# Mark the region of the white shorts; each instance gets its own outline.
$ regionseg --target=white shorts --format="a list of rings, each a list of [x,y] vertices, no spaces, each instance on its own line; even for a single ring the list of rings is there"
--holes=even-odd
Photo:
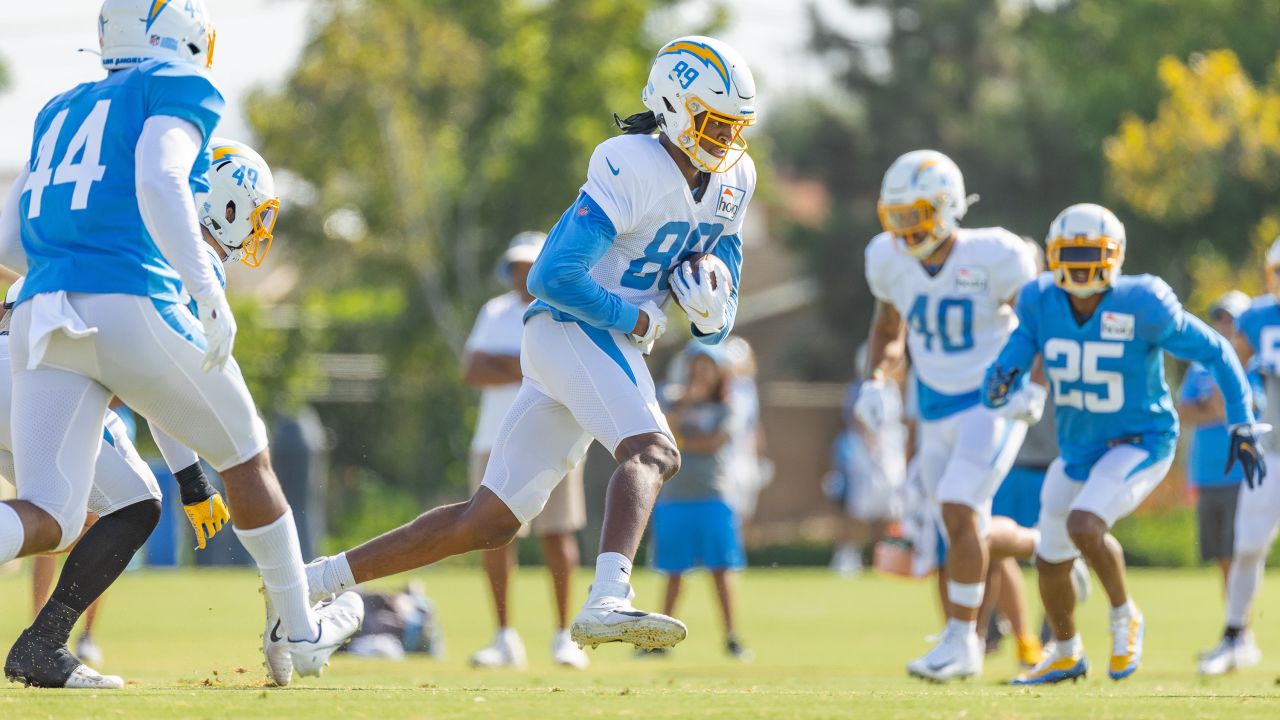
[[[945,502],[972,507],[979,515],[979,530],[985,535],[989,526],[992,498],[1011,467],[1022,444],[1028,426],[1024,422],[1009,420],[995,411],[979,404],[941,419],[921,422],[921,447],[918,457],[921,484],[938,513]]]
[[[520,358],[524,378],[517,397],[502,423],[481,483],[503,500],[522,523],[528,523],[540,513],[556,485],[584,456],[593,437],[612,454],[623,440],[643,434],[662,433],[675,441],[657,401],[655,386],[641,353],[623,334],[554,320],[547,312],[531,317],[525,325]]]
[[[128,436],[124,423],[115,412],[107,410],[102,436],[104,441],[93,470],[93,483],[87,505],[87,510],[101,517],[147,499],[161,499],[161,494],[157,481],[150,469],[140,457]],[[12,427],[10,410],[12,403],[12,390],[9,348],[9,336],[4,335],[0,337],[0,476],[16,486],[16,477],[12,452]]]
[[[1261,484],[1251,489],[1241,481],[1235,521],[1234,550],[1236,554],[1260,553],[1266,554],[1277,533],[1280,522],[1280,454],[1266,453],[1265,460],[1268,471]]]
[[[20,497],[53,514],[63,527],[65,542],[72,523],[82,522],[101,440],[104,414],[112,394],[221,470],[241,464],[267,448],[265,427],[258,417],[238,366],[232,360],[225,368],[208,373],[201,371],[204,339],[202,329],[185,306],[161,303],[142,296],[44,293],[16,307],[11,329],[13,383],[12,416],[22,421],[13,425],[13,445]]]
[[[1063,563],[1079,557],[1079,552],[1067,531],[1067,518],[1071,511],[1078,509],[1100,517],[1110,528],[1120,519],[1132,513],[1165,477],[1174,459],[1173,453],[1154,458],[1148,449],[1126,444],[1109,449],[1092,467],[1085,482],[1075,481],[1066,476],[1064,459],[1058,458],[1048,467],[1041,495],[1041,511],[1038,525],[1041,535],[1036,551],[1039,556],[1050,563]]]

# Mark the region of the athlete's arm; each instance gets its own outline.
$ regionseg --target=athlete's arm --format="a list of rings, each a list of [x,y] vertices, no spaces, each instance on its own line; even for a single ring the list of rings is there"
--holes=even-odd
[[[891,304],[878,299],[873,311],[868,340],[868,368],[872,378],[877,378],[891,372],[901,365],[905,357],[906,349],[906,325],[896,308]]]
[[[528,288],[531,294],[555,308],[595,327],[627,333],[642,334],[648,323],[645,317],[642,328],[641,309],[599,285],[590,275],[590,271],[610,247],[617,235],[612,222],[596,202],[587,193],[580,193],[576,202],[569,208],[550,232],[543,250],[528,275]]]
[[[206,549],[207,540],[215,536],[230,519],[229,512],[221,495],[209,482],[196,453],[166,433],[154,424],[150,424],[152,437],[179,486],[181,499],[187,517],[198,542],[197,549]]]
[[[473,387],[505,385],[522,381],[523,376],[519,356],[513,355],[495,354],[473,351],[465,354],[463,366],[463,383]]]
[[[19,209],[19,200],[27,181],[29,170],[24,164],[23,169],[9,190],[3,208],[0,212],[0,264],[14,271],[19,275],[25,273],[27,266],[26,256],[21,243]]]
[[[1161,344],[1165,350],[1182,359],[1198,362],[1211,371],[1223,396],[1227,422],[1232,425],[1253,422],[1251,388],[1236,353],[1227,340],[1200,320],[1179,308],[1180,317],[1175,320]]]
[[[207,260],[189,179],[194,165],[203,145],[203,138],[198,128],[190,122],[173,116],[152,116],[146,120],[135,151],[137,200],[142,217],[156,246],[179,274],[187,291],[198,300],[223,295],[222,287]]]

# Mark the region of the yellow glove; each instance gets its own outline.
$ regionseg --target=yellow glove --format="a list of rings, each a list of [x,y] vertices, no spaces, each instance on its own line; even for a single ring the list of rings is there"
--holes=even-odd
[[[208,499],[184,506],[184,511],[192,527],[198,542],[198,549],[206,549],[207,540],[216,535],[231,518],[221,495],[215,492]]]

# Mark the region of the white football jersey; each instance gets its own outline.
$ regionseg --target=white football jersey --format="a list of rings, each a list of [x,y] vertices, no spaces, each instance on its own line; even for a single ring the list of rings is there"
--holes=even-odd
[[[595,149],[582,190],[598,204],[612,223],[618,235],[610,247],[589,273],[602,288],[618,294],[625,301],[639,306],[651,301],[661,305],[668,297],[668,272],[691,253],[713,253],[717,247],[731,242],[740,255],[740,230],[755,187],[756,173],[752,159],[746,155],[729,171],[712,175],[701,200],[695,200],[685,179],[657,137],[642,135],[622,135],[606,140]]]
[[[882,233],[873,238],[865,252],[865,271],[872,294],[880,301],[893,305],[906,321],[908,349],[920,382],[928,389],[949,396],[965,395],[980,389],[987,367],[995,360],[1018,321],[1008,302],[1037,273],[1032,248],[1021,238],[1002,228],[959,229],[954,247],[937,275],[929,275],[919,260],[907,253],[891,233]]]

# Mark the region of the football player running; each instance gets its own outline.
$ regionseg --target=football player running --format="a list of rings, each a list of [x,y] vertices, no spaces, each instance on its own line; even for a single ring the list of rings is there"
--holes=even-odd
[[[1231,562],[1227,580],[1226,623],[1220,643],[1202,657],[1198,669],[1203,675],[1220,675],[1236,669],[1256,665],[1261,661],[1261,654],[1252,633],[1248,629],[1252,605],[1261,585],[1267,555],[1280,523],[1280,481],[1267,477],[1265,483],[1247,483],[1241,486],[1237,512]],[[1243,363],[1255,359],[1262,376],[1265,400],[1261,405],[1265,421],[1274,426],[1280,419],[1280,302],[1280,238],[1276,238],[1266,254],[1266,279],[1269,295],[1258,300],[1237,318],[1235,346]],[[1274,432],[1261,437],[1260,442],[1266,461],[1273,468],[1280,467],[1280,438]]]
[[[543,508],[553,488],[582,457],[593,437],[612,453],[619,463],[607,492],[600,552],[589,599],[570,627],[573,640],[583,646],[620,640],[642,648],[672,647],[687,636],[684,624],[673,618],[632,608],[632,561],[661,485],[679,468],[679,456],[644,358],[668,324],[662,305],[671,291],[690,316],[693,334],[704,343],[717,344],[730,332],[736,311],[742,253],[739,232],[757,179],[742,132],[755,121],[753,78],[743,58],[726,43],[694,35],[671,41],[658,52],[641,98],[649,110],[619,122],[627,134],[604,141],[593,153],[582,190],[551,232],[528,280],[535,301],[526,313],[521,359],[524,381],[493,448],[481,487],[468,502],[433,509],[414,521],[338,556],[317,560],[307,568],[313,591],[321,595],[472,550],[504,545]],[[717,266],[729,273],[713,285],[708,271]],[[685,262],[693,253],[711,253],[702,263]]]
[[[1151,275],[1121,276],[1126,240],[1124,227],[1108,209],[1089,203],[1066,208],[1052,223],[1046,241],[1049,271],[1024,286],[1017,301],[1018,327],[987,372],[983,402],[993,408],[1007,403],[1023,382],[1035,356],[1041,354],[1052,391],[1061,454],[1048,469],[1042,493],[1041,538],[1035,552],[1040,592],[1055,639],[1053,651],[1036,667],[1012,681],[1021,685],[1055,683],[1084,676],[1089,666],[1074,621],[1075,594],[1070,578],[1073,560],[1082,554],[1096,573],[1110,603],[1112,641],[1108,675],[1118,681],[1135,673],[1142,659],[1145,619],[1128,592],[1122,548],[1109,531],[1115,522],[1133,512],[1165,476],[1172,462],[1178,433],[1178,420],[1164,375],[1164,351],[1209,367],[1223,393],[1230,433],[1230,463],[1241,462],[1247,483],[1259,482],[1265,469],[1255,443],[1249,384],[1228,341],[1185,310],[1165,281]]]
[[[223,290],[206,253],[192,192],[207,192],[210,159],[204,152],[224,107],[222,96],[205,71],[212,63],[215,35],[202,0],[105,0],[98,20],[105,79],[80,85],[52,99],[37,117],[31,155],[8,198],[0,241],[0,262],[30,267],[12,319],[13,415],[24,420],[12,429],[19,499],[0,504],[0,561],[70,546],[83,525],[108,402],[113,394],[212,464],[223,477],[236,534],[260,567],[267,599],[268,625],[263,642],[271,679],[286,685],[294,673],[319,674],[330,655],[358,629],[364,604],[352,593],[314,610],[308,601],[305,574],[292,514],[271,468],[265,429],[231,354],[236,327]],[[200,323],[181,301],[184,289],[196,302]],[[23,253],[9,245],[19,237]]]
[[[916,372],[921,422],[920,478],[947,537],[946,627],[934,649],[907,665],[909,674],[939,682],[976,675],[982,671],[984,648],[975,629],[991,555],[1030,557],[1035,543],[1035,532],[1011,525],[989,538],[992,497],[1014,461],[1030,420],[1038,419],[1045,397],[1039,385],[1030,384],[1013,407],[996,412],[981,403],[982,373],[1004,344],[1016,322],[1011,305],[1019,288],[1035,274],[1035,258],[1021,237],[1001,228],[966,229],[958,226],[969,204],[960,170],[948,157],[934,150],[915,150],[897,158],[884,176],[878,209],[884,230],[866,248],[865,272],[876,303],[868,343],[870,378],[863,383],[854,411],[868,428],[881,425],[893,390],[888,379],[908,350]]]

